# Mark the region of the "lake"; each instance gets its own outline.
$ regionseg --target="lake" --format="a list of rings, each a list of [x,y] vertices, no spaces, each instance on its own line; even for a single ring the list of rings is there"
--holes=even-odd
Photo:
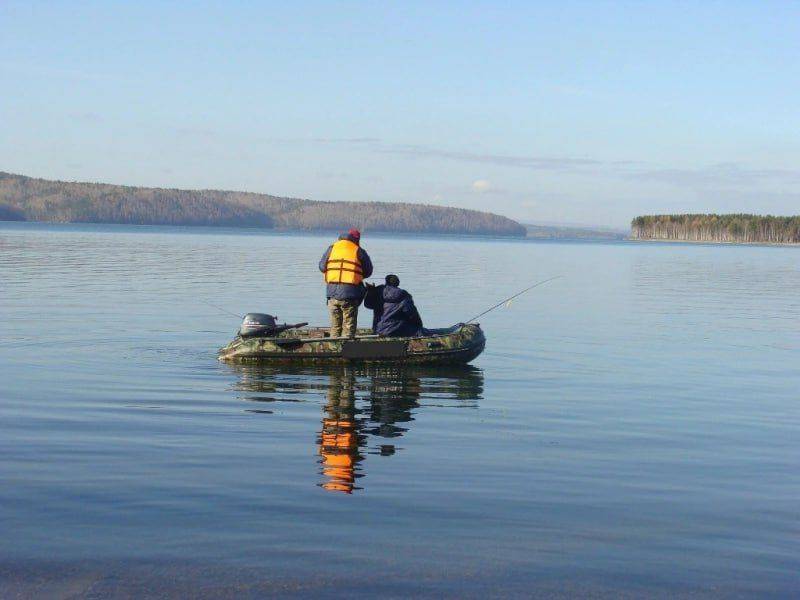
[[[461,322],[539,279],[561,276],[480,319],[488,339],[486,351],[468,369],[408,369],[235,367],[216,361],[216,350],[232,338],[240,320],[226,313],[269,312],[284,322],[328,323],[318,260],[332,236],[183,228],[1,223],[0,245],[0,597],[357,597],[426,595],[457,598],[495,596],[708,597],[797,595],[800,584],[800,248],[640,243],[582,243],[363,235],[378,277],[393,271],[414,297],[427,327]],[[371,313],[361,308],[360,323],[368,324]]]

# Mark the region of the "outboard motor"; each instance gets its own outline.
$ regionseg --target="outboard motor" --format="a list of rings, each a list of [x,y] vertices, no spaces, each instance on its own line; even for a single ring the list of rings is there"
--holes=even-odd
[[[239,330],[239,335],[244,338],[253,336],[270,337],[278,334],[278,328],[275,317],[271,315],[263,313],[248,313],[244,316],[242,324]]]

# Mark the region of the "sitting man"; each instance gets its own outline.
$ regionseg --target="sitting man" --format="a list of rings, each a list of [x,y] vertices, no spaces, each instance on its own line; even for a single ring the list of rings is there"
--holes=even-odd
[[[386,275],[385,285],[376,286],[368,285],[364,303],[365,307],[373,310],[373,332],[378,335],[390,337],[406,337],[420,335],[423,329],[422,320],[414,304],[412,296],[406,291],[398,287],[400,282],[395,274]]]

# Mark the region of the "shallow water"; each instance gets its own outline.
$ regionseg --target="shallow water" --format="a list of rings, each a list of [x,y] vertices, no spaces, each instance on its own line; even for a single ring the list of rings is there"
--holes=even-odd
[[[288,321],[327,321],[317,261],[330,239],[325,236],[169,228],[0,224],[0,587],[3,596],[253,596],[276,595],[354,596],[427,594],[454,597],[499,595],[695,596],[790,595],[800,590],[800,248],[628,243],[566,243],[364,236],[378,273],[395,272],[414,295],[427,326],[443,326],[464,320],[535,280],[563,275],[481,319],[488,341],[486,352],[465,370],[232,367],[215,361],[215,350],[230,339],[239,321],[204,302],[235,312],[266,311]]]

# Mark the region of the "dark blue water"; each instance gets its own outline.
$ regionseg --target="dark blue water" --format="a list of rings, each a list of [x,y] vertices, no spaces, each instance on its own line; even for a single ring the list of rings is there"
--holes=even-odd
[[[598,244],[363,237],[379,274],[396,272],[415,298],[427,326],[445,326],[465,319],[535,280],[564,275],[482,319],[489,343],[470,369],[301,369],[229,366],[215,361],[215,350],[231,338],[238,320],[204,304],[209,301],[233,312],[266,311],[288,321],[327,322],[317,260],[330,240],[323,235],[271,235],[187,229],[2,224],[0,236],[0,597],[208,597],[429,595],[450,597],[519,596],[790,596],[800,592],[800,248],[626,243]]]

